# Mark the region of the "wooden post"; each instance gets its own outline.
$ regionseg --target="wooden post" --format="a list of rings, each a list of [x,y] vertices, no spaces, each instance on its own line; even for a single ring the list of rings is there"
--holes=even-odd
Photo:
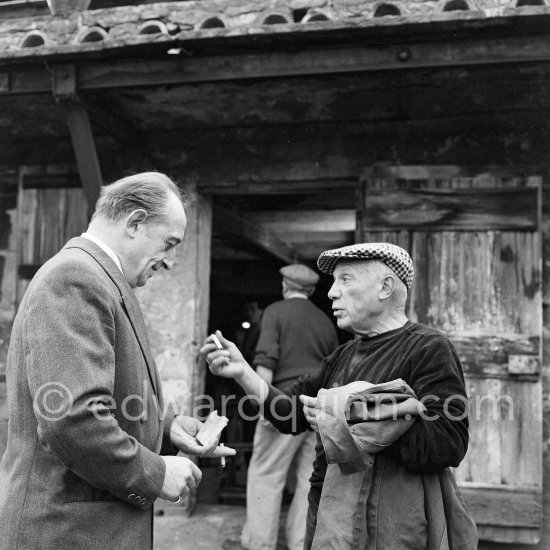
[[[73,147],[82,184],[88,203],[90,211],[93,211],[99,195],[103,180],[89,118],[86,109],[81,105],[75,101],[70,100],[61,102],[65,110]]]
[[[76,70],[74,65],[59,65],[54,67],[53,76],[53,94],[56,101],[64,108],[81,181],[87,200],[90,212],[92,212],[97,201],[103,181],[89,117],[86,108],[77,101],[76,90]]]

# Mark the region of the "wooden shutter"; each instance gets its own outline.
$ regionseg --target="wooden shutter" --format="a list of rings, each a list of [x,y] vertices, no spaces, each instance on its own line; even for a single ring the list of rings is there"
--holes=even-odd
[[[540,372],[542,335],[541,180],[537,177],[519,177],[495,168],[477,172],[450,166],[390,167],[376,166],[363,171],[357,229],[357,241],[389,241],[408,249],[415,263],[416,275],[408,306],[409,318],[439,328],[453,340],[463,361],[470,407],[470,443],[467,456],[455,473],[463,494],[475,518],[481,540],[535,544],[539,540],[542,517],[542,393]]]
[[[28,284],[40,266],[60,250],[70,238],[77,236],[86,230],[88,223],[88,206],[78,176],[63,168],[51,169],[23,167],[20,169],[17,211],[18,238],[17,263],[17,304],[20,301]]]

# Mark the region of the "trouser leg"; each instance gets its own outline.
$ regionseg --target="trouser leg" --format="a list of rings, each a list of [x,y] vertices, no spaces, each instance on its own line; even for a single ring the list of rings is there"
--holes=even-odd
[[[303,439],[296,453],[294,462],[296,470],[296,485],[294,494],[291,505],[288,511],[285,534],[287,546],[289,550],[302,550],[305,536],[308,505],[309,479],[311,475],[315,454],[316,433],[312,432],[307,432],[301,435]]]
[[[317,487],[311,487],[308,496],[308,509],[306,523],[306,531],[304,543],[304,550],[311,550],[316,529],[318,508],[321,496],[321,489]]]
[[[283,491],[288,471],[296,450],[300,443],[300,435],[296,437],[288,434],[281,434],[266,420],[260,418],[257,424],[253,444],[253,452],[248,469],[247,480],[247,508],[246,519],[241,538],[242,545],[249,550],[276,550],[280,510]]]

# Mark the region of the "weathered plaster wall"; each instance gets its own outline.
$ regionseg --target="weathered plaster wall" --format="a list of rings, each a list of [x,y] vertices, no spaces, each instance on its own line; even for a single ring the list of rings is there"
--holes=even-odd
[[[137,296],[142,308],[154,357],[162,379],[166,403],[174,404],[178,412],[189,414],[195,404],[191,399],[203,392],[204,371],[198,357],[198,350],[206,334],[210,276],[211,207],[205,198],[199,196],[193,186],[183,188],[190,199],[186,209],[188,222],[183,244],[179,247],[174,268],[169,271],[161,270],[142,288],[136,291]]]

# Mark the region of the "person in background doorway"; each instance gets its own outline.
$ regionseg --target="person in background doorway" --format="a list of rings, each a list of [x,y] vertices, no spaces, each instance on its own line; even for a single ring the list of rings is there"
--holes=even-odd
[[[247,485],[247,515],[241,538],[242,545],[249,550],[272,550],[276,548],[282,497],[286,481],[292,466],[295,474],[295,492],[288,512],[285,532],[287,549],[292,550],[301,550],[304,542],[308,502],[309,478],[315,456],[315,434],[308,430],[297,436],[281,433],[263,418],[259,418],[255,430],[252,455],[248,470]],[[338,345],[336,330],[330,319],[309,300],[320,277],[306,265],[294,264],[281,268],[283,300],[267,306],[263,315],[253,364],[260,377],[280,390],[292,386],[301,376],[318,372],[323,358],[331,353]]]
[[[243,354],[248,363],[252,363],[260,333],[261,321],[263,310],[259,305],[257,300],[248,300],[243,305],[243,316],[244,318],[236,330],[235,338],[235,342]]]

